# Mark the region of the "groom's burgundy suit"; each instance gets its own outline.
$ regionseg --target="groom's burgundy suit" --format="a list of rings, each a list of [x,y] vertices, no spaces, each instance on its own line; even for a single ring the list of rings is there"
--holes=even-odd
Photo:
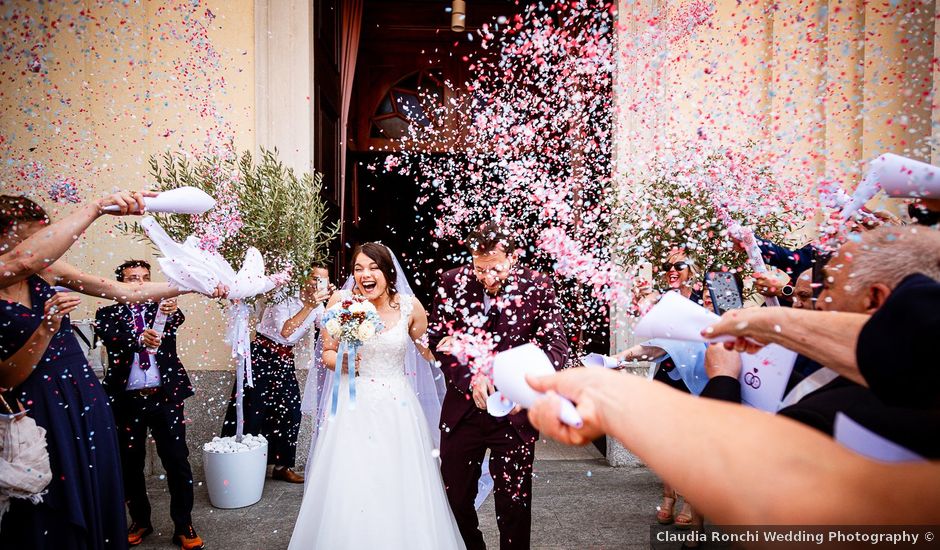
[[[447,390],[441,412],[441,470],[449,501],[468,550],[485,549],[474,504],[485,451],[490,448],[489,466],[495,485],[495,505],[502,549],[529,547],[531,523],[531,483],[534,446],[539,434],[529,422],[525,412],[498,419],[476,407],[472,398],[470,367],[461,364],[451,355],[436,353],[447,383]],[[496,342],[496,351],[502,351],[532,342],[546,352],[556,369],[564,368],[568,352],[561,316],[551,281],[547,276],[517,266],[503,284],[498,296],[492,297],[487,313],[484,287],[475,277],[471,267],[460,267],[443,274],[435,296],[428,331],[431,349],[435,349],[443,337],[480,330],[490,333]]]

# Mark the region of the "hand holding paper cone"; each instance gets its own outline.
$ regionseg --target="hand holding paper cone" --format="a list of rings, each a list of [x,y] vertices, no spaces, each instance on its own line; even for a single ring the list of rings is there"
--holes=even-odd
[[[542,394],[532,389],[526,380],[526,375],[543,376],[555,373],[550,361],[544,352],[532,343],[501,352],[495,356],[493,364],[493,380],[502,395],[525,408],[531,407]],[[583,423],[573,404],[568,400],[561,397],[561,406],[560,417],[563,422],[574,427],[580,427]]]
[[[719,316],[674,292],[670,292],[664,295],[662,299],[641,319],[634,329],[634,333],[637,337],[645,339],[660,338],[699,342],[733,341],[734,337],[727,337],[712,339],[706,339],[701,334],[703,330],[719,321]]]
[[[145,196],[143,201],[147,211],[153,213],[200,214],[204,213],[214,208],[216,201],[203,191],[197,188],[187,186],[163,192],[155,196]],[[114,206],[107,206],[102,209],[109,212],[118,211],[120,207]]]
[[[852,199],[842,210],[842,220],[847,220],[871,199],[881,189],[891,198],[940,198],[940,168],[929,164],[886,152],[872,161],[870,169],[853,194]]]

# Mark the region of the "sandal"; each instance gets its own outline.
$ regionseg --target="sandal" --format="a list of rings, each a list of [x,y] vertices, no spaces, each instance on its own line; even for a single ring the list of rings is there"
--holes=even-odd
[[[676,528],[685,530],[686,529],[691,529],[693,525],[693,516],[692,507],[685,501],[679,514],[675,516],[674,523]]]
[[[656,519],[659,524],[666,525],[672,524],[674,521],[675,507],[678,500],[674,491],[672,497],[663,495],[663,504],[657,507]]]

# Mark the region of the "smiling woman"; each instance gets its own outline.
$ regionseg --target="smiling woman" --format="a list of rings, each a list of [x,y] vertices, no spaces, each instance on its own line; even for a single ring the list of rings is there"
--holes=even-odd
[[[359,244],[354,251],[351,268],[358,292],[370,300],[376,300],[387,292],[390,306],[398,290],[395,283],[398,274],[388,248],[379,243],[370,243]]]

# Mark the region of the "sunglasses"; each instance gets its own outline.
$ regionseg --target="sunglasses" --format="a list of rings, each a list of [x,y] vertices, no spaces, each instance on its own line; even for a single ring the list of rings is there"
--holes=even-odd
[[[677,271],[681,271],[688,268],[689,264],[684,261],[680,261],[673,263],[665,263],[661,265],[662,272],[667,272],[674,268]]]

